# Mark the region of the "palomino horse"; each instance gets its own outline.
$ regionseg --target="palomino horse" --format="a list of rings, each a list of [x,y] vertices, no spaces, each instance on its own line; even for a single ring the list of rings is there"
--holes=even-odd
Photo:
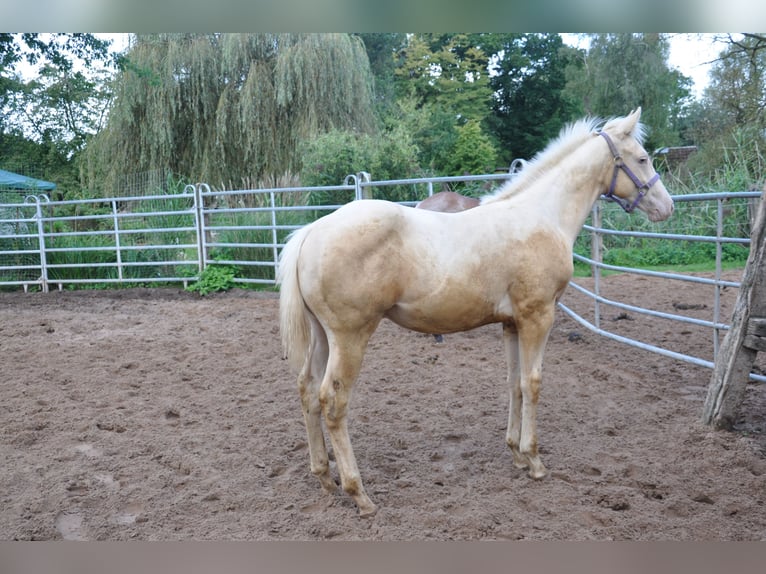
[[[453,213],[463,211],[480,205],[480,199],[464,195],[450,191],[442,191],[436,193],[417,203],[415,208],[448,213]],[[434,334],[434,338],[437,343],[443,342],[443,334]]]
[[[474,208],[453,214],[414,209],[381,200],[357,200],[294,232],[281,253],[277,279],[280,284],[280,325],[283,346],[291,367],[299,371],[298,384],[308,437],[311,471],[327,491],[336,491],[321,424],[322,414],[332,444],[343,490],[353,498],[361,516],[373,515],[377,509],[365,491],[349,437],[346,418],[352,388],[359,373],[368,340],[384,317],[415,331],[437,334],[464,331],[489,323],[502,323],[510,401],[506,439],[518,468],[528,467],[531,478],[541,479],[547,472],[538,454],[536,416],[544,348],[554,320],[555,307],[573,272],[572,253],[574,241],[595,201],[604,193],[629,211],[637,207],[655,222],[670,217],[674,205],[641,143],[643,135],[639,109],[627,116],[610,120],[597,132],[598,121],[586,118],[569,126],[513,179]]]

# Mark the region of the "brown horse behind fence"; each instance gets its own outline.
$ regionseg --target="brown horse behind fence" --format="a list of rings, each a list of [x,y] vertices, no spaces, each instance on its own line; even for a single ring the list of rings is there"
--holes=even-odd
[[[462,195],[458,193],[450,191],[443,191],[434,194],[415,205],[416,208],[440,212],[458,212],[473,208],[480,204],[480,199]]]

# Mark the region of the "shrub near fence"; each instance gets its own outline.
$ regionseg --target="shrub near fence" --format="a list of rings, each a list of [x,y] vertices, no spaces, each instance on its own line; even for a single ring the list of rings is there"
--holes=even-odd
[[[482,195],[510,178],[508,174],[373,181],[364,172],[347,177],[343,185],[311,188],[293,187],[254,190],[214,191],[204,184],[188,185],[172,194],[53,202],[43,195],[28,197],[24,203],[0,203],[0,288],[48,290],[88,286],[181,284],[188,287],[210,264],[232,267],[234,284],[273,287],[279,252],[290,232],[356,198],[388,199],[389,193],[406,206],[444,189],[457,189],[466,195]],[[716,279],[725,265],[745,265],[749,241],[749,205],[761,195],[755,192],[676,195],[676,214],[664,223],[650,223],[640,215],[626,216],[618,206],[600,201],[575,244],[575,263],[579,273],[599,276],[602,271],[657,274],[674,280],[688,276],[644,270],[648,266],[714,264]],[[594,291],[595,320],[581,322],[604,335],[598,320],[599,293]],[[708,367],[709,361],[675,356],[668,350],[668,355]],[[739,285],[710,278],[717,289]],[[727,328],[717,318],[708,326],[716,332]]]

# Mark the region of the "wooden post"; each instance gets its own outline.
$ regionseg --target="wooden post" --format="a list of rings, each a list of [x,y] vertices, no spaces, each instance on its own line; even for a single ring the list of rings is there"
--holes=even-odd
[[[731,429],[736,420],[738,410],[744,398],[745,389],[758,351],[766,351],[766,189],[761,197],[751,232],[750,252],[733,314],[730,328],[719,351],[707,395],[703,411],[703,422],[724,429]]]

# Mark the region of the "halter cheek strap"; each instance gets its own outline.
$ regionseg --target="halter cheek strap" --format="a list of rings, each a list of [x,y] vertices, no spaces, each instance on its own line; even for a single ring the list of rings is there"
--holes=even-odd
[[[660,176],[657,172],[648,182],[644,183],[636,176],[624,162],[616,147],[610,137],[603,130],[598,134],[603,137],[607,143],[614,159],[614,170],[610,186],[608,192],[603,196],[607,199],[618,203],[627,213],[631,213],[637,206],[652,186],[659,180]],[[631,179],[638,190],[638,194],[632,203],[622,199],[615,195],[615,191],[618,174],[621,168],[630,179]]]

